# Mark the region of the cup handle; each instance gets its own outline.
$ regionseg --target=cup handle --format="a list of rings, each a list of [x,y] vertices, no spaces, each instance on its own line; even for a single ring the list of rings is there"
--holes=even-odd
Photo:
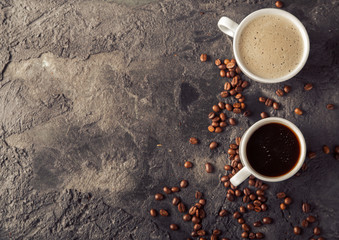
[[[231,178],[230,181],[232,185],[237,186],[239,185],[246,179],[251,175],[251,173],[245,165],[244,167]]]
[[[238,26],[238,24],[232,20],[226,17],[221,17],[219,21],[218,22],[218,26],[220,30],[231,37],[234,37],[234,33],[235,33]]]

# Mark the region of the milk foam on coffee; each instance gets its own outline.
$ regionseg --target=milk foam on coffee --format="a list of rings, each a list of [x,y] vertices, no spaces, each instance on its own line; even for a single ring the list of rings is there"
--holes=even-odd
[[[239,43],[239,47],[240,59],[249,71],[258,76],[266,79],[277,78],[287,75],[295,69],[301,60],[304,49],[302,36],[296,26],[288,19],[281,16],[271,15],[264,15],[252,20],[243,30],[240,36]]]

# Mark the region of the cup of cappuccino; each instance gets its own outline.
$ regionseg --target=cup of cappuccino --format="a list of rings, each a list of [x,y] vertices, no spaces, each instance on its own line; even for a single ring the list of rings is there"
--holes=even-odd
[[[238,24],[226,17],[221,17],[218,23],[219,29],[226,34],[233,37],[233,49],[236,61],[242,72],[250,78],[256,81],[266,83],[275,83],[288,80],[295,76],[304,66],[308,58],[310,47],[309,38],[306,30],[302,23],[293,15],[283,10],[277,9],[265,8],[254,12],[249,15]]]

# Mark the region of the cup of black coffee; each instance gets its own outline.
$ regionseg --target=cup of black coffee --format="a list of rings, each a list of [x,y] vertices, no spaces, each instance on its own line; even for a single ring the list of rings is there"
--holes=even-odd
[[[293,176],[302,167],[306,154],[306,145],[305,140],[300,130],[292,123],[286,119],[274,117],[270,117],[258,121],[247,130],[241,139],[239,150],[239,154],[244,167],[229,180],[236,187],[252,174],[259,179],[270,182],[276,182],[285,180]]]

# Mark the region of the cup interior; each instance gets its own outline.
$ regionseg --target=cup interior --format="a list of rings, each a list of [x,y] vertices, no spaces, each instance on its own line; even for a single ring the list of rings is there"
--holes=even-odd
[[[265,181],[271,182],[275,182],[284,180],[289,178],[293,176],[302,166],[306,156],[306,143],[304,138],[301,132],[294,124],[287,120],[282,118],[275,117],[266,118],[261,120],[257,122],[248,129],[242,137],[240,144],[239,149],[240,158],[244,166],[246,166],[255,177]],[[300,146],[300,153],[297,162],[293,168],[288,172],[282,175],[274,177],[268,176],[263,175],[257,172],[251,165],[248,160],[246,150],[247,144],[249,140],[253,133],[261,127],[271,123],[279,123],[286,126],[294,132],[298,139]]]
[[[275,83],[284,81],[292,78],[302,69],[306,62],[309,54],[310,44],[308,35],[306,30],[302,23],[293,15],[283,10],[270,8],[265,8],[267,9],[262,9],[254,12],[247,16],[239,25],[234,36],[233,45],[233,49],[237,63],[243,73],[253,80],[264,83]],[[242,32],[247,25],[249,23],[253,20],[264,15],[276,15],[284,17],[290,20],[296,26],[300,33],[303,41],[304,50],[302,54],[301,60],[294,70],[284,76],[272,79],[272,78],[269,79],[263,78],[254,74],[249,70],[248,70],[243,62],[241,57],[239,53],[239,44],[240,36]]]

